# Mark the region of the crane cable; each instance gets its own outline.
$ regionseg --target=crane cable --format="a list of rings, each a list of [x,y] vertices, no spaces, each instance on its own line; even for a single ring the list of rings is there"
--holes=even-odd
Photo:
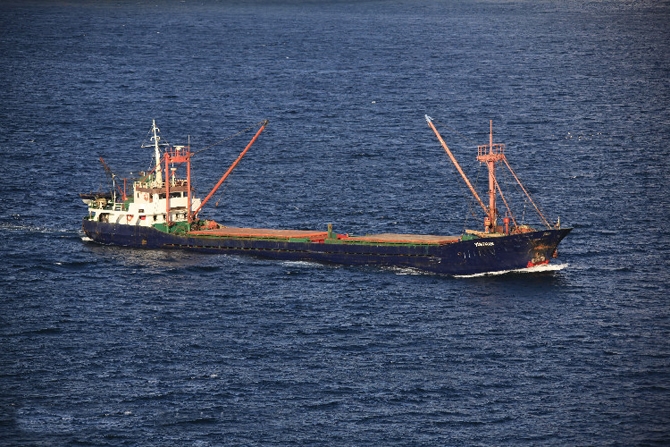
[[[257,123],[230,136],[214,143],[202,149],[195,152],[193,152],[193,155],[200,153],[211,148],[236,137],[253,129],[258,126],[263,124],[265,122],[263,121]]]

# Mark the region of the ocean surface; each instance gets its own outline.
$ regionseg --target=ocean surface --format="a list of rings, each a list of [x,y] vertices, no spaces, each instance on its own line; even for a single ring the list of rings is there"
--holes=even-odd
[[[0,14],[0,446],[255,446],[670,445],[670,109],[670,4],[666,1],[301,1],[2,1]],[[495,142],[507,143],[507,157],[549,219],[573,228],[549,271],[460,278],[431,275],[409,270],[296,263],[175,251],[147,251],[96,245],[82,240],[81,220],[87,211],[77,194],[110,188],[98,157],[102,156],[120,179],[151,167],[152,150],[140,148],[155,118],[165,140],[202,150],[192,161],[198,195],[205,195],[254,134],[234,135],[266,118],[271,123],[202,215],[228,225],[324,230],[329,222],[337,232],[457,234],[482,225],[476,205],[423,117],[430,114],[472,181],[485,193],[486,174],[476,161],[476,145],[488,143],[489,120],[493,120]],[[517,216],[528,224],[537,222],[530,205],[519,200]]]

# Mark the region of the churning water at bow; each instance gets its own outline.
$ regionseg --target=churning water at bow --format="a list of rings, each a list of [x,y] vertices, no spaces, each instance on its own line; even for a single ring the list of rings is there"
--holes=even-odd
[[[4,234],[0,250],[0,443],[7,445],[612,445],[670,443],[670,327],[667,292],[669,256],[669,151],[670,6],[661,2],[297,1],[3,2],[0,6],[0,154],[0,227]],[[468,192],[425,122],[424,113],[440,121],[445,139],[481,191],[486,181],[475,161],[476,145],[487,143],[488,119],[494,120],[495,141],[507,143],[507,156],[549,217],[575,229],[559,247],[558,268],[532,273],[453,278],[400,269],[359,268],[178,252],[122,249],[83,242],[79,224],[86,211],[77,194],[108,187],[98,157],[102,155],[120,178],[149,168],[152,152],[139,147],[154,118],[169,142],[202,149],[266,118],[271,123],[204,214],[227,225],[322,229],[331,221],[338,232],[456,234],[481,224]],[[246,133],[198,154],[193,162],[199,195],[207,192],[251,137]],[[521,217],[534,221],[528,206]]]

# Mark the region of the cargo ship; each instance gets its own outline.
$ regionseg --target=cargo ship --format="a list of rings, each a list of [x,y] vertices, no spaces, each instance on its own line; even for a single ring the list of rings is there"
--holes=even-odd
[[[425,272],[448,275],[470,275],[512,271],[546,265],[556,256],[559,243],[572,229],[559,227],[561,222],[551,225],[536,206],[507,161],[504,144],[493,143],[493,127],[491,122],[489,143],[478,147],[477,160],[488,167],[488,204],[483,201],[460,166],[430,117],[425,119],[483,211],[483,226],[457,235],[399,234],[391,233],[356,235],[334,232],[331,223],[319,230],[231,227],[200,217],[202,210],[259,137],[267,125],[267,121],[261,122],[254,136],[204,199],[195,196],[191,176],[191,160],[194,154],[189,144],[173,146],[161,141],[160,131],[153,120],[148,144],[141,147],[153,149],[153,169],[133,181],[131,194],[126,194],[126,183],[122,189],[117,178],[101,160],[112,180],[112,192],[81,194],[81,198],[88,206],[88,213],[83,219],[83,232],[94,243],[149,249],[177,249],[236,255],[249,255],[272,259],[336,264],[407,268]],[[518,223],[509,207],[496,178],[496,164],[505,164],[540,216],[544,227],[539,229]],[[498,195],[507,208],[503,215],[496,207]]]

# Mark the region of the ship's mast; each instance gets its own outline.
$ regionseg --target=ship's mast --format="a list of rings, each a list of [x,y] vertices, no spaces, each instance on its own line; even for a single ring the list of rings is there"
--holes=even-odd
[[[493,144],[492,120],[490,122],[490,128],[489,145],[478,145],[478,153],[477,160],[486,163],[489,171],[489,206],[487,207],[481,199],[451,152],[432,122],[432,118],[426,115],[426,120],[447,153],[468,187],[486,215],[484,222],[485,231],[493,233],[498,232],[497,221],[498,214],[496,207],[496,186],[495,163],[505,159],[504,150],[505,144]]]
[[[487,212],[487,218],[485,221],[485,227],[487,231],[496,232],[497,226],[497,220],[498,214],[496,206],[496,181],[495,164],[505,158],[504,154],[505,144],[493,144],[493,128],[491,119],[490,124],[489,145],[478,145],[478,155],[477,160],[487,164],[489,175],[489,206]]]
[[[160,137],[158,135],[159,130],[156,125],[155,120],[152,120],[152,128],[154,145],[155,149],[155,167],[156,165],[155,174],[155,187],[161,187],[162,185],[161,159],[160,153],[159,144]]]
[[[427,115],[425,117],[430,127],[436,135],[439,141],[449,156],[477,201],[486,214],[484,221],[485,233],[502,233],[509,234],[509,224],[511,219],[514,225],[513,231],[518,231],[519,229],[501,189],[497,182],[495,167],[496,163],[502,161],[506,166],[540,217],[542,221],[547,228],[551,228],[551,226],[540,210],[507,161],[505,154],[505,144],[497,143],[493,143],[493,130],[492,119],[490,122],[489,143],[485,145],[479,145],[477,160],[487,164],[489,175],[489,203],[488,208],[482,201],[446,144],[432,122],[432,118]],[[507,214],[503,219],[504,227],[498,227],[497,222],[499,215],[496,205],[496,191],[498,191],[507,209]]]

